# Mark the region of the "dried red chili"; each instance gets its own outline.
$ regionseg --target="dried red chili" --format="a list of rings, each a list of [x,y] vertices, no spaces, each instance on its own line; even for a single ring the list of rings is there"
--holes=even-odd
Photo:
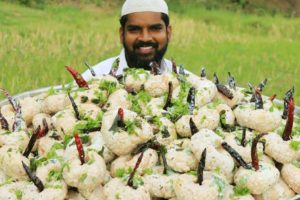
[[[82,164],[86,163],[85,162],[85,155],[82,143],[80,138],[77,132],[76,134],[75,132],[74,137],[74,138],[77,149],[81,163]]]
[[[83,78],[81,74],[74,69],[68,66],[65,66],[66,68],[70,73],[76,82],[79,88],[89,88],[88,85],[88,84]]]

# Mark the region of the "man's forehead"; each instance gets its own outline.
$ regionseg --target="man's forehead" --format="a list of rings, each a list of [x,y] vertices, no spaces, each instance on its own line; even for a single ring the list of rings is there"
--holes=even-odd
[[[161,13],[155,12],[138,12],[129,14],[128,15],[127,25],[148,25],[159,24],[163,24],[163,21],[161,17]]]

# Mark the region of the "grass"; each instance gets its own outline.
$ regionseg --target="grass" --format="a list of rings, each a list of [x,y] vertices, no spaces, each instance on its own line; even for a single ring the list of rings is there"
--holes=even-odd
[[[268,85],[265,90],[266,95],[277,93],[278,98],[282,98],[287,90],[294,85],[296,90],[296,103],[300,105],[300,96],[299,92],[300,82],[300,19],[285,18],[279,15],[271,16],[261,16],[218,10],[208,10],[196,5],[188,4],[171,13],[171,23],[173,27],[173,35],[166,58],[174,58],[178,64],[183,64],[189,70],[195,73],[199,73],[202,66],[206,66],[210,78],[215,71],[218,75],[221,81],[226,82],[228,70],[236,77],[238,85],[246,86],[248,82],[256,85],[265,78],[269,79]],[[118,54],[121,48],[118,37],[118,20],[119,10],[112,8],[96,8],[92,6],[47,6],[42,10],[23,7],[16,4],[0,2],[0,87],[6,88],[13,94],[42,87],[71,82],[71,77],[65,70],[64,65],[70,65],[82,72],[86,69],[82,61],[86,60],[91,64],[95,64],[104,59]]]

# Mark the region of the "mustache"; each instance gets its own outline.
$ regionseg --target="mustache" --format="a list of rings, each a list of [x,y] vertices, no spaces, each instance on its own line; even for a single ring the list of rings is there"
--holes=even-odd
[[[149,47],[150,46],[154,48],[158,48],[158,43],[150,42],[138,42],[132,46],[134,47],[132,48],[137,49],[141,47]]]

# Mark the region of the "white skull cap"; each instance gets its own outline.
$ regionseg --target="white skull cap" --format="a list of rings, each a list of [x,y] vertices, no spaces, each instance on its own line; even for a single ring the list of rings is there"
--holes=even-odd
[[[126,0],[124,4],[123,5],[121,13],[121,17],[128,14],[138,12],[157,12],[164,13],[168,15],[168,7],[165,1],[163,0]]]

